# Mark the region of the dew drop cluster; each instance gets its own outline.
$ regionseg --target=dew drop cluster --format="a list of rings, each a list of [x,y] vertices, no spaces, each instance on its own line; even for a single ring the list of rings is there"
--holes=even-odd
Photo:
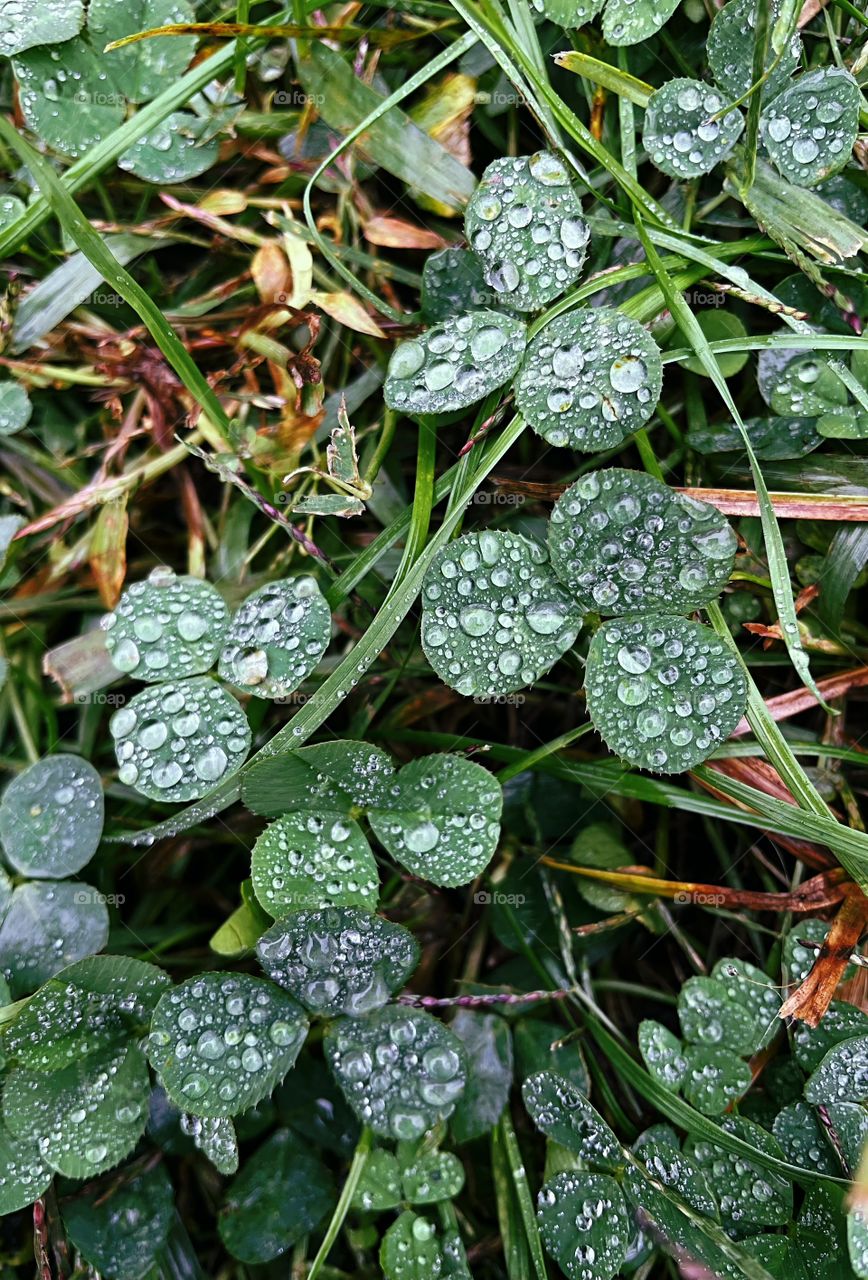
[[[411,415],[447,413],[467,407],[510,380],[518,367],[525,349],[526,331],[522,321],[491,310],[478,310],[450,316],[396,347],[390,359],[383,393],[388,406]]]
[[[590,233],[564,162],[552,152],[542,151],[529,156],[497,158],[488,165],[466,209],[465,228],[468,243],[485,265],[484,280],[506,306],[522,311],[537,310],[566,290],[581,274]]]
[[[403,1141],[416,1140],[439,1120],[448,1119],[464,1089],[467,1069],[462,1043],[444,1025],[423,1011],[395,1006],[387,1006],[361,1018],[343,1019],[331,1024],[324,1040],[328,1063],[345,1096],[361,1121],[382,1136]]]
[[[585,685],[589,714],[608,747],[631,765],[663,773],[683,772],[700,762],[733,731],[743,712],[746,698],[746,684],[736,656],[709,628],[677,617],[649,614],[640,619],[615,619],[597,630],[588,653]]]
[[[256,951],[264,972],[312,1013],[326,1017],[362,1015],[385,1004],[392,993],[403,985],[418,964],[419,947],[410,931],[361,909],[345,907],[295,911],[284,916],[258,940]]]
[[[119,766],[118,780],[152,799],[170,801],[190,801],[205,795],[239,768],[248,754],[252,735],[241,705],[227,691],[206,676],[176,682],[172,681],[141,691],[113,714],[109,725]]]
[[[530,343],[515,384],[516,405],[536,432],[553,445],[590,453],[615,447],[644,425],[655,411],[662,385],[662,364],[656,343],[638,322],[608,307],[571,310],[552,319]]]
[[[307,1022],[298,1004],[272,983],[243,974],[211,972],[189,979],[162,996],[154,1012],[147,1052],[171,1099],[186,1111],[203,1116],[230,1116],[244,1110],[268,1095],[293,1064],[307,1034]]]
[[[691,611],[719,594],[731,574],[738,538],[726,519],[711,505],[675,491],[646,474],[615,468],[587,474],[567,489],[553,508],[547,537],[553,567],[584,613],[595,610],[606,616],[666,609],[676,613]]]
[[[429,662],[444,681],[463,695],[489,697],[530,685],[574,643],[581,621],[576,605],[554,576],[544,547],[510,531],[487,531],[464,535],[438,553],[426,575],[423,591],[422,643]]]

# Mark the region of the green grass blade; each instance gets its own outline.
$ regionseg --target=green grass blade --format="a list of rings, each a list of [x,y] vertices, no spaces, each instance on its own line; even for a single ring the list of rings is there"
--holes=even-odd
[[[70,194],[51,166],[12,126],[5,117],[0,117],[0,138],[21,158],[65,230],[106,281],[138,314],[148,329],[157,345],[194,399],[218,427],[228,434],[230,422],[218,398],[178,337],[150,296],[123,267],[107,246],[103,238],[83,215]]]

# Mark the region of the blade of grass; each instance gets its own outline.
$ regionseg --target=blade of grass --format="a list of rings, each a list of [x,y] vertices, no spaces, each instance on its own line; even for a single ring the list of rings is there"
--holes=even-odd
[[[470,31],[449,46],[406,81],[401,87],[385,98],[352,129],[314,171],[305,187],[303,195],[303,211],[311,235],[321,253],[337,273],[378,312],[399,323],[406,323],[407,315],[396,310],[368,289],[334,252],[317,225],[311,205],[312,194],[322,176],[341,154],[366,133],[394,107],[476,44],[476,36]]]
[[[61,178],[66,189],[71,195],[88,186],[138,140],[153,129],[214,80],[218,79],[232,67],[236,48],[234,42],[197,63],[149,103],[137,111],[107,137],[89,149],[87,153],[67,169]],[[0,230],[0,258],[11,253],[38,229],[52,213],[45,195],[38,195],[28,206],[25,213]],[[290,9],[274,17],[290,16]]]
[[[760,505],[760,515],[774,598],[785,643],[792,663],[802,681],[815,695],[822,706],[828,710],[810,672],[809,659],[801,641],[783,540],[763,476],[743,421],[707,339],[685,300],[674,288],[637,210],[636,228],[650,265],[665,297],[673,318],[690,341],[703,366],[713,382],[742,436]]]
[[[502,1144],[511,1178],[512,1187],[517,1203],[535,1274],[539,1280],[546,1280],[547,1275],[546,1266],[524,1163],[507,1106],[503,1111],[496,1131]]]
[[[103,277],[137,313],[151,334],[155,342],[194,400],[224,433],[230,434],[230,422],[218,398],[179,338],[150,296],[125,269],[107,246],[104,239],[84,216],[52,167],[12,126],[5,117],[0,116],[0,137],[21,159],[30,172],[64,229]]]

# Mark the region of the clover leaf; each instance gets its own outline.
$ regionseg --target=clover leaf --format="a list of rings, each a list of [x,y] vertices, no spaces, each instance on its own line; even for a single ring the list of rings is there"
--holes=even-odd
[[[78,756],[57,754],[44,757],[19,774],[7,787],[0,801],[0,840],[6,860],[20,874],[41,878],[60,878],[78,871],[89,862],[99,845],[104,819],[103,791],[99,774],[92,764]]]
[[[8,1057],[37,1072],[50,1072],[79,1061],[93,1054],[122,1049],[130,1038],[140,1034],[148,1026],[153,1008],[170,983],[168,976],[154,965],[128,957],[116,956],[93,956],[73,963],[43,985],[27,1002],[6,1030],[2,1043]]]
[[[706,47],[706,56],[716,84],[734,99],[740,99],[748,92],[753,82],[752,63],[756,29],[758,0],[730,0],[715,12],[709,31]],[[769,41],[766,58],[766,80],[761,92],[766,100],[772,98],[786,86],[799,63],[801,55],[801,39],[796,31],[790,38],[779,59]],[[770,7],[770,22],[779,16],[782,0],[772,0]]]
[[[618,1274],[626,1258],[632,1231],[623,1194],[617,1182],[609,1176],[581,1172],[563,1172],[546,1182],[538,1194],[537,1219],[545,1249],[570,1280],[608,1280]]]
[[[3,1095],[5,1124],[18,1138],[38,1142],[41,1155],[54,1170],[74,1178],[88,1178],[115,1165],[133,1149],[144,1131],[147,1119],[148,1077],[146,1060],[137,1046],[132,1044],[120,1050],[113,1049],[70,1064],[49,1074],[21,1066],[12,1069],[7,1078]]]
[[[0,382],[0,437],[14,435],[27,425],[32,415],[32,405],[26,389],[18,382],[7,379]],[[23,205],[20,212],[24,211]]]
[[[487,167],[468,204],[465,216],[465,232],[470,246],[485,265],[484,279],[506,306],[523,312],[539,309],[564,292],[581,275],[590,232],[565,163],[553,152],[541,151],[530,156],[505,157],[494,160]]]
[[[650,39],[670,18],[678,6],[678,0],[607,0],[603,21],[603,33],[608,43],[615,47],[631,46]]]
[[[582,620],[576,606],[552,572],[544,547],[513,532],[488,530],[464,535],[439,551],[426,573],[423,588],[422,643],[429,663],[445,682],[466,696],[492,697],[519,689],[541,677],[574,642]]]
[[[588,709],[592,721],[611,750],[636,767],[667,773],[682,772],[702,762],[729,736],[744,712],[747,683],[735,656],[709,628],[677,617],[649,614],[639,619],[616,619],[601,626],[595,635],[588,654],[585,683]]]
[[[124,591],[114,611],[100,621],[106,635],[106,646],[113,663],[119,671],[150,682],[199,674],[208,670],[215,662],[229,622],[229,612],[222,598],[212,585],[198,578],[187,576],[177,577],[169,567],[160,566],[144,581],[135,583]]]
[[[724,1224],[744,1233],[747,1229],[778,1225],[790,1221],[793,1209],[793,1186],[780,1175],[711,1141],[690,1137],[685,1145],[685,1150],[699,1166],[719,1204]],[[721,1122],[721,1128],[727,1133],[742,1139],[760,1151],[779,1160],[784,1158],[780,1146],[773,1136],[757,1124],[743,1117],[726,1116]]]
[[[868,1035],[859,1035],[839,1041],[830,1048],[812,1074],[805,1087],[805,1097],[810,1102],[821,1104],[832,1102],[868,1102]]]
[[[749,1065],[728,1048],[703,1044],[690,1044],[685,1047],[686,1070],[682,1084],[682,1091],[686,1100],[705,1115],[720,1115],[750,1087],[752,1077]]]
[[[445,318],[417,336],[401,342],[391,354],[384,387],[384,395],[387,405],[410,415],[441,414],[468,407],[511,379],[521,360],[526,344],[526,330],[522,321],[490,310],[472,310]]]
[[[587,474],[567,489],[553,508],[548,539],[553,568],[584,611],[596,610],[603,614],[639,613],[649,609],[689,612],[717,596],[730,576],[738,541],[729,523],[713,506],[674,491],[644,473],[615,468]]]
[[[133,0],[120,6],[111,0],[92,0],[88,7],[86,30],[80,36],[81,5],[75,18],[46,31],[44,40],[17,40],[13,67],[18,81],[21,110],[28,126],[53,149],[75,159],[108,137],[122,122],[129,104],[142,104],[158,94],[166,82],[179,77],[191,60],[195,49],[195,37],[166,37],[139,42],[103,56],[105,44],[141,30],[194,20],[193,8],[183,0]],[[119,167],[151,182],[181,182],[203,173],[217,159],[218,143],[207,135],[207,122],[188,111],[172,113],[119,156]]]
[[[336,906],[375,909],[379,889],[376,864],[365,836],[355,821],[347,818],[321,817],[313,813],[288,813],[271,823],[255,843],[252,856],[251,875],[256,897],[263,908],[276,917],[291,909]]]
[[[550,444],[591,453],[615,447],[645,424],[654,412],[662,387],[662,363],[656,343],[638,322],[609,307],[570,310],[554,318],[531,340],[515,384],[516,405],[530,424]]]
[[[107,1196],[102,1188],[65,1201],[63,1208],[63,1220],[68,1236],[81,1255],[108,1280],[142,1280],[155,1264],[157,1254],[167,1240],[174,1215],[174,1194],[172,1184],[164,1166],[158,1165],[128,1181],[123,1181]]]
[[[638,1030],[638,1046],[646,1066],[653,1077],[672,1091],[677,1091],[683,1083],[687,1070],[687,1061],[683,1044],[670,1030],[661,1024],[651,1020],[642,1020]]]
[[[84,0],[55,0],[48,6],[41,0],[19,0],[16,4],[5,4],[0,11],[0,54],[12,56],[34,46],[68,41],[78,33],[84,19]]]
[[[68,881],[49,882],[33,881],[15,887],[5,912],[0,912],[0,974],[8,980],[13,994],[17,998],[34,990],[67,966],[100,950],[108,940],[109,922],[105,896],[89,885]]]
[[[114,740],[120,781],[152,799],[168,801],[187,801],[199,798],[237,771],[247,756],[252,736],[244,711],[234,697],[206,676],[156,685],[134,696],[112,716],[109,727]]]
[[[327,1018],[340,1015],[359,1016],[381,1006],[411,975],[419,960],[419,947],[411,932],[378,916],[353,907],[293,911],[286,914],[258,940],[256,952],[264,971],[310,1012]]]
[[[846,165],[857,137],[861,96],[858,84],[848,71],[837,67],[823,67],[801,76],[764,108],[760,120],[761,135],[772,161],[785,178],[799,186],[811,187],[836,174]]]
[[[619,1169],[623,1163],[623,1150],[614,1133],[577,1087],[555,1073],[543,1071],[528,1078],[523,1084],[522,1094],[526,1109],[537,1128],[548,1137],[577,1156],[593,1168],[610,1171]]]
[[[502,802],[502,788],[487,770],[473,761],[455,755],[435,754],[413,760],[401,769],[389,791],[388,805],[371,809],[369,819],[373,832],[393,857],[411,873],[439,885],[451,887],[467,883],[480,874],[492,857],[499,837]]]
[[[294,691],[318,664],[329,643],[331,632],[331,613],[315,579],[306,574],[282,581],[267,584],[247,597],[233,616],[224,637],[219,660],[219,675],[244,692],[262,698],[281,698]]]
[[[724,95],[703,82],[687,78],[674,78],[650,95],[643,123],[643,143],[650,158],[656,167],[671,177],[684,179],[698,176],[709,172],[732,151],[743,129],[744,119],[736,109],[726,110],[729,102]]]
[[[267,1096],[294,1063],[308,1031],[308,1022],[298,1005],[284,992],[270,982],[243,974],[208,972],[187,980],[163,995],[155,1008],[147,1052],[170,1098],[182,1109],[203,1116],[230,1116],[240,1113]]]
[[[51,1183],[53,1172],[43,1158],[37,1139],[19,1139],[12,1134],[5,1124],[0,1121],[0,1215],[10,1214],[20,1209],[28,1207],[43,1195]]]
[[[388,1005],[363,1017],[339,1019],[328,1026],[324,1042],[326,1058],[340,1089],[360,1120],[378,1134],[397,1140],[414,1140],[451,1114],[465,1086],[466,1060],[462,1042],[437,1020],[421,1010]]]
[[[263,1264],[281,1256],[296,1242],[313,1230],[335,1205],[335,1194],[332,1176],[319,1157],[300,1137],[286,1129],[279,1129],[261,1145],[229,1188],[218,1222],[221,1239],[233,1256],[250,1265]]]

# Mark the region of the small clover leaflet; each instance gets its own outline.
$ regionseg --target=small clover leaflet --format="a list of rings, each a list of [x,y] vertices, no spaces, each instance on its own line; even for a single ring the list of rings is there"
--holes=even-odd
[[[674,613],[690,612],[717,596],[730,577],[738,540],[728,521],[713,506],[676,492],[644,473],[614,468],[586,474],[562,494],[553,510],[549,527],[548,543],[554,570],[584,611],[596,610],[605,615],[670,610]]]
[[[381,1136],[402,1140],[417,1140],[438,1121],[448,1118],[465,1088],[466,1058],[462,1042],[437,1020],[421,1010],[397,1006],[387,1006],[363,1017],[338,1019],[327,1027],[324,1043],[326,1058],[340,1089],[361,1121]]]
[[[526,345],[526,331],[523,321],[489,310],[475,310],[448,317],[415,337],[401,342],[391,355],[384,386],[385,403],[412,416],[447,413],[470,406],[511,379],[521,360]]]
[[[423,587],[422,645],[431,665],[446,683],[465,696],[491,697],[519,689],[541,677],[574,642],[582,621],[578,609],[552,572],[545,547],[510,531],[486,531],[464,535],[439,551],[426,574]]]
[[[727,98],[712,87],[700,81],[676,77],[651,94],[643,122],[643,143],[650,158],[656,167],[671,177],[684,179],[698,176],[709,172],[732,151],[744,127],[744,119],[738,110],[728,110],[719,119],[715,118],[728,106]]]
[[[369,912],[351,907],[289,911],[257,941],[257,956],[265,972],[313,1014],[331,1018],[340,1015],[359,1016],[385,1004],[391,994],[404,984],[419,962],[419,948],[411,931]]]
[[[638,322],[609,307],[574,309],[553,318],[530,342],[515,384],[516,405],[536,432],[551,444],[590,453],[613,448],[643,426],[654,412],[662,386],[662,364],[659,350],[653,339]]]
[[[456,755],[436,754],[413,760],[402,768],[390,790],[387,805],[370,810],[369,819],[373,832],[395,859],[409,871],[435,884],[450,887],[468,883],[482,872],[494,853],[499,836],[502,793],[500,785],[485,767]]]
[[[679,773],[701,763],[733,730],[744,712],[747,685],[742,669],[728,647],[707,627],[677,617],[649,614],[641,618],[616,619],[598,628],[588,654],[585,687],[590,718],[610,749],[633,766],[665,773]]]
[[[170,1098],[181,1108],[196,1115],[221,1117],[238,1114],[267,1096],[295,1062],[309,1028],[301,1007],[273,983],[244,974],[208,972],[188,980],[162,995],[153,1015],[147,1053]]]
[[[488,165],[466,208],[465,223],[466,240],[485,265],[484,279],[505,305],[521,312],[539,309],[561,294],[580,277],[590,233],[565,163],[554,153],[542,151],[530,156],[497,158]]]

